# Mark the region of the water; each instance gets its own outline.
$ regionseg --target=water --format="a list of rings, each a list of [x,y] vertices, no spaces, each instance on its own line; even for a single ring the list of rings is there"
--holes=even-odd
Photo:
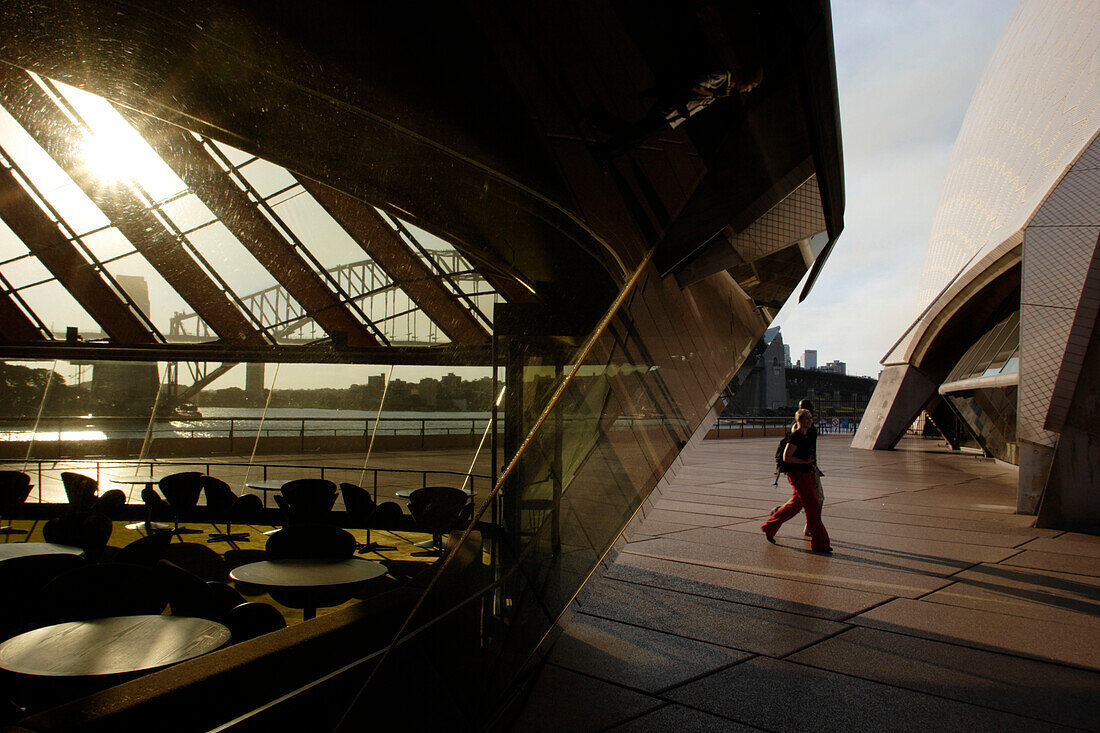
[[[269,408],[264,420],[264,409],[257,407],[203,407],[201,419],[158,419],[153,425],[153,438],[185,437],[225,437],[232,433],[236,438],[259,434],[266,436],[325,435],[362,435],[372,432],[377,411],[298,408]],[[0,429],[0,441],[56,440],[67,441],[89,441],[144,437],[149,421],[131,418],[66,417],[41,419],[36,433],[28,422],[13,423]],[[485,411],[448,412],[407,411],[382,411],[376,435],[463,434],[482,433],[492,413]]]

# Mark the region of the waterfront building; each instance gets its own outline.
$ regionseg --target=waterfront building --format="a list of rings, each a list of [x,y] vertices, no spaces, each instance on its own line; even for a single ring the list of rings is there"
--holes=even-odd
[[[380,474],[365,458],[382,443],[402,454],[392,472],[475,492],[471,515],[441,529],[406,512],[383,526],[360,522],[352,528],[427,533],[427,550],[447,553],[427,573],[363,601],[30,715],[18,724],[29,730],[355,730],[376,724],[379,711],[408,713],[418,725],[464,730],[505,727],[582,584],[608,560],[625,525],[716,418],[719,396],[784,303],[809,291],[843,228],[844,184],[829,4],[794,0],[764,4],[481,2],[420,4],[251,2],[135,3],[124,0],[11,0],[0,9],[0,246],[0,360],[35,363],[47,384],[25,405],[46,405],[55,364],[123,362],[157,372],[160,382],[139,437],[96,444],[131,462],[129,484],[186,460],[213,474],[227,467],[210,459],[246,456],[245,472],[268,474],[264,456],[349,453],[352,465],[320,466],[326,478],[366,485]],[[264,433],[270,403],[295,368],[309,387],[324,386],[340,368],[354,372],[363,414],[382,414],[390,402],[455,402],[458,371],[491,380],[491,393],[475,409],[492,424],[477,434],[375,435],[367,417],[356,434]],[[156,418],[236,372],[248,364],[240,402],[258,413],[247,434],[156,436]],[[736,88],[671,128],[662,110],[684,106],[699,77],[728,71]],[[32,424],[24,439],[0,446],[11,461],[54,462],[63,440],[42,437]],[[127,291],[125,276],[146,278],[148,303]],[[121,511],[139,525],[147,510],[135,501]]]
[[[884,371],[854,443],[859,448],[890,449],[923,410],[957,448],[969,441],[991,457],[1020,466],[1016,511],[1037,515],[1040,526],[1086,529],[1100,527],[1100,495],[1095,468],[1100,462],[1095,404],[1100,390],[1100,248],[1100,183],[1096,177],[1100,158],[1100,89],[1095,82],[1100,6],[1088,2],[1024,0],[1013,15],[976,90],[958,136],[935,214],[920,289],[921,313],[883,358]]]

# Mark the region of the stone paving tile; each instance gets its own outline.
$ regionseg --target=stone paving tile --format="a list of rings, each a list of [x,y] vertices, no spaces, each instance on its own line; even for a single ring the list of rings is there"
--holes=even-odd
[[[553,664],[621,685],[652,693],[677,685],[751,657],[747,653],[649,629],[579,613],[573,619],[552,651],[548,661]]]
[[[838,550],[829,556],[811,553],[804,539],[785,539],[770,546],[763,537],[742,533],[747,539],[729,543],[725,546],[679,540],[685,532],[649,540],[642,545],[630,543],[623,552],[669,559],[747,573],[757,574],[903,597],[917,597],[947,585],[950,581],[943,578],[907,570],[898,563],[884,563],[875,559],[865,562],[855,553],[845,559],[845,552]]]
[[[1063,535],[1053,538],[1041,537],[1021,546],[1023,550],[1062,554],[1066,554],[1081,557],[1088,557],[1100,559],[1100,536],[1074,535]]]
[[[600,579],[590,594],[581,601],[581,610],[585,613],[739,650],[782,656],[848,627],[835,622],[618,581]]]
[[[845,557],[861,557],[868,561],[880,560],[884,566],[901,564],[904,560],[906,569],[913,570],[927,569],[930,573],[949,574],[978,563],[987,562],[999,562],[1019,553],[1018,549],[865,533],[852,538],[830,528],[831,541],[835,548],[845,548]],[[761,532],[759,522],[746,522],[719,527],[684,530],[676,534],[673,539],[718,546],[735,544],[744,547],[755,546]],[[777,535],[777,543],[804,542],[802,534],[804,521],[797,518],[786,523]],[[738,532],[754,539],[726,538],[724,532]]]
[[[800,614],[840,621],[888,600],[893,596],[870,593],[817,583],[812,583],[764,575],[744,573],[704,565],[690,564],[624,552],[608,572],[606,577],[670,590]]]
[[[758,525],[772,507],[787,500],[789,488],[771,486],[775,438],[705,442],[686,457],[679,476],[671,476],[646,516],[637,518],[627,534],[629,540],[603,578],[593,578],[582,597],[578,619],[598,618],[604,629],[579,629],[547,665],[554,682],[571,673],[560,664],[615,679],[609,689],[641,695],[641,699],[609,693],[613,711],[626,730],[747,730],[746,725],[767,730],[1055,730],[1061,724],[1100,730],[1095,713],[1100,665],[1100,538],[1031,527],[1032,517],[1014,515],[1016,469],[980,457],[922,450],[935,443],[908,438],[891,452],[849,450],[848,438],[821,436],[818,453],[827,472],[825,521],[836,549],[832,557],[809,553],[799,517],[785,525],[774,546],[764,541]],[[705,655],[694,680],[647,698],[640,691],[654,691],[650,658],[661,640],[679,651],[697,643],[735,655],[762,654],[717,671]],[[540,724],[555,730],[589,729],[577,715],[576,684],[563,684],[561,716],[550,702],[552,692],[540,682]],[[688,679],[690,658],[675,655],[670,663],[679,679]],[[578,674],[599,697],[593,677]]]
[[[1083,557],[1059,553],[1037,552],[1024,549],[1025,551],[1005,561],[1005,564],[1042,570],[1047,570],[1100,577],[1100,564],[1094,557]]]
[[[1094,627],[1100,614],[1100,578],[1089,576],[1037,571],[1006,565],[984,564],[959,573],[952,578],[953,584],[925,596],[923,600],[1004,614]]]
[[[632,719],[661,705],[658,699],[552,665],[547,664],[543,668],[521,714],[513,726],[514,731],[558,733],[562,731],[599,731]]]
[[[865,628],[855,628],[788,657],[791,661],[916,691],[1065,725],[1095,730],[1100,724],[1096,715],[1097,697],[1100,693],[1100,674],[1092,672]]]
[[[1019,542],[1036,539],[1047,533],[1052,536],[1058,532],[1054,530],[1044,530],[1031,527],[1034,518],[1028,517],[1026,523],[1020,516],[1017,523],[998,522],[992,525],[989,519],[984,520],[905,513],[901,513],[895,510],[877,507],[865,502],[847,502],[840,504],[833,504],[826,502],[826,516],[848,519],[923,527],[932,527],[982,533],[998,533],[1008,535],[1020,535]]]
[[[680,524],[690,523],[696,526],[720,526],[731,521],[731,517],[688,512],[672,511],[656,508],[647,515],[647,520],[651,519],[656,521]]]
[[[1055,725],[1016,715],[798,664],[761,657],[719,672],[665,694],[672,700],[744,723],[775,731],[817,731],[847,733],[854,731],[881,731],[923,733],[930,731],[1015,731],[1030,733],[1067,729]]]
[[[671,730],[680,733],[714,733],[718,731],[724,731],[728,733],[750,733],[761,730],[681,705],[671,704],[646,714],[632,721],[610,729],[608,733],[666,733]]]
[[[1100,671],[1100,624],[1085,626],[1061,624],[1055,621],[1027,618],[924,601],[897,599],[852,618],[850,623],[908,635],[918,636],[968,646],[1032,657],[1042,660],[1074,665]]]

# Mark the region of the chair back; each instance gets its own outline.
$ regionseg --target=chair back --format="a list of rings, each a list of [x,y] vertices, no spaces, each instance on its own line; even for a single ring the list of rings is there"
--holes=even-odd
[[[456,528],[461,524],[466,507],[470,500],[468,495],[463,491],[454,487],[430,486],[415,490],[409,497],[409,509],[418,525],[435,533],[446,532]]]
[[[351,516],[362,519],[368,518],[373,512],[375,508],[375,502],[367,490],[355,484],[345,482],[340,484],[340,491],[343,498],[346,512]]]
[[[92,505],[91,510],[105,515],[112,519],[117,517],[127,502],[127,498],[125,493],[118,489],[111,489],[98,496]]]
[[[196,472],[181,472],[166,476],[160,479],[158,483],[161,492],[177,517],[181,516],[195,507],[203,487],[203,474]]]
[[[96,561],[101,556],[112,534],[113,524],[109,518],[97,512],[86,511],[70,513],[50,520],[43,526],[43,538],[48,542],[79,547],[83,549],[87,560]]]
[[[227,483],[213,476],[203,475],[200,480],[207,507],[216,517],[221,518],[228,515],[238,497]]]
[[[288,523],[316,523],[325,521],[334,506],[337,495],[337,488],[333,482],[322,479],[297,479],[289,482],[283,486],[280,493],[283,499],[281,503],[287,513]]]
[[[236,643],[257,637],[287,627],[285,619],[275,607],[265,603],[257,602],[247,602],[236,606],[227,613],[222,621],[230,630],[232,635],[232,642]]]
[[[78,555],[64,554],[47,554],[11,558],[0,563],[0,588],[3,592],[4,602],[0,604],[0,640],[6,639],[31,627],[38,595],[43,587],[55,577],[84,563],[84,559]]]
[[[130,615],[160,615],[167,605],[167,599],[153,569],[138,566],[113,563],[85,565],[61,574],[44,586],[39,597],[39,607],[35,620],[38,627],[71,621]]]
[[[353,557],[357,544],[353,535],[342,528],[326,524],[301,524],[284,528],[269,536],[265,547],[268,559],[307,559],[314,558],[337,559]]]
[[[66,495],[68,500],[70,509],[76,511],[86,511],[92,508],[98,492],[98,482],[89,476],[72,472],[62,472],[61,477]]]
[[[158,561],[164,558],[173,537],[171,532],[156,532],[135,540],[120,549],[115,555],[112,561],[118,563],[137,565],[151,568],[155,566]]]
[[[0,515],[6,514],[25,503],[33,487],[30,481],[30,476],[23,472],[5,470],[0,472]]]

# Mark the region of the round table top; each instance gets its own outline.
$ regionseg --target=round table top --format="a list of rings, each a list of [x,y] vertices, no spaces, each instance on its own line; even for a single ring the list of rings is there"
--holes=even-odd
[[[43,542],[9,542],[0,544],[0,561],[21,557],[55,554],[64,554],[83,555],[84,551],[82,548],[60,544]]]
[[[269,587],[292,588],[308,588],[331,587],[358,583],[385,575],[389,571],[381,563],[356,558],[336,559],[293,559],[261,561],[240,566],[230,572],[230,577],[236,581]]]
[[[414,491],[419,489],[402,489],[395,492],[395,496],[404,499],[408,499]],[[470,489],[461,489],[467,496],[472,497],[476,495],[476,492]]]
[[[127,478],[109,478],[110,483],[129,485],[138,485],[155,484],[159,482],[159,479],[152,477],[131,477]]]
[[[249,488],[265,491],[280,491],[287,482],[288,484],[291,479],[271,479],[269,480],[263,480],[247,481],[245,485]]]
[[[42,676],[82,676],[107,675],[155,669],[214,651],[230,640],[230,630],[222,624],[200,618],[154,615],[138,615],[70,622],[44,627],[23,633],[0,644],[0,668],[20,674]]]

